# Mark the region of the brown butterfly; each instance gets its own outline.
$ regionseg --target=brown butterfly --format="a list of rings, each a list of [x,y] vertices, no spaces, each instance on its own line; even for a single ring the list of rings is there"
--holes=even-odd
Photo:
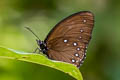
[[[76,65],[78,68],[83,63],[85,58],[86,58],[86,51],[89,41],[90,41],[93,28],[94,24],[94,17],[92,13],[88,11],[83,11],[81,12],[80,12],[73,14],[70,16],[66,18],[57,24],[50,32],[44,41],[42,41],[29,29],[31,28],[25,27],[28,29],[38,38],[37,43],[39,47],[38,49],[42,52],[47,55],[49,59],[60,61],[66,62]]]

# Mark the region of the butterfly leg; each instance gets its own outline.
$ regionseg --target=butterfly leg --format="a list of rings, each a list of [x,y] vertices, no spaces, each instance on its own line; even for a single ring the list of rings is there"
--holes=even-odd
[[[39,51],[38,53],[42,52],[41,51],[42,50],[37,47],[33,53],[35,53],[37,52],[38,49]]]
[[[42,52],[40,48],[38,53],[39,55],[41,51]]]
[[[34,53],[36,53],[38,49],[37,47],[33,52]]]

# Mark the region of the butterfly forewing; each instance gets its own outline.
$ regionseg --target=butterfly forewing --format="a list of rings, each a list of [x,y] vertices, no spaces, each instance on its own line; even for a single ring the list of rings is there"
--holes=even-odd
[[[80,65],[83,61],[86,55],[86,48],[91,38],[91,35],[94,23],[94,18],[92,13],[90,12],[85,11],[83,12],[76,13],[66,18],[56,25],[53,29],[48,35],[44,42],[46,43],[48,49],[47,54],[50,59],[59,60],[57,61],[62,61],[74,64],[78,67],[80,66]]]

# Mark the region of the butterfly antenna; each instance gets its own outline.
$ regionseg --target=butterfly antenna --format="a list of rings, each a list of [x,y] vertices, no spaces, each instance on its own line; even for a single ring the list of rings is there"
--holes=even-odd
[[[33,33],[34,37],[35,36],[40,40],[38,36],[28,27],[25,27],[26,29]]]

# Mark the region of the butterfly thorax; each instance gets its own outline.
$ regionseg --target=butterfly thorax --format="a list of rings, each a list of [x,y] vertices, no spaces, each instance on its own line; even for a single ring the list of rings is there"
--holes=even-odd
[[[44,52],[42,53],[47,54],[47,49],[46,45],[43,41],[37,40],[37,43],[40,48],[41,52]]]

